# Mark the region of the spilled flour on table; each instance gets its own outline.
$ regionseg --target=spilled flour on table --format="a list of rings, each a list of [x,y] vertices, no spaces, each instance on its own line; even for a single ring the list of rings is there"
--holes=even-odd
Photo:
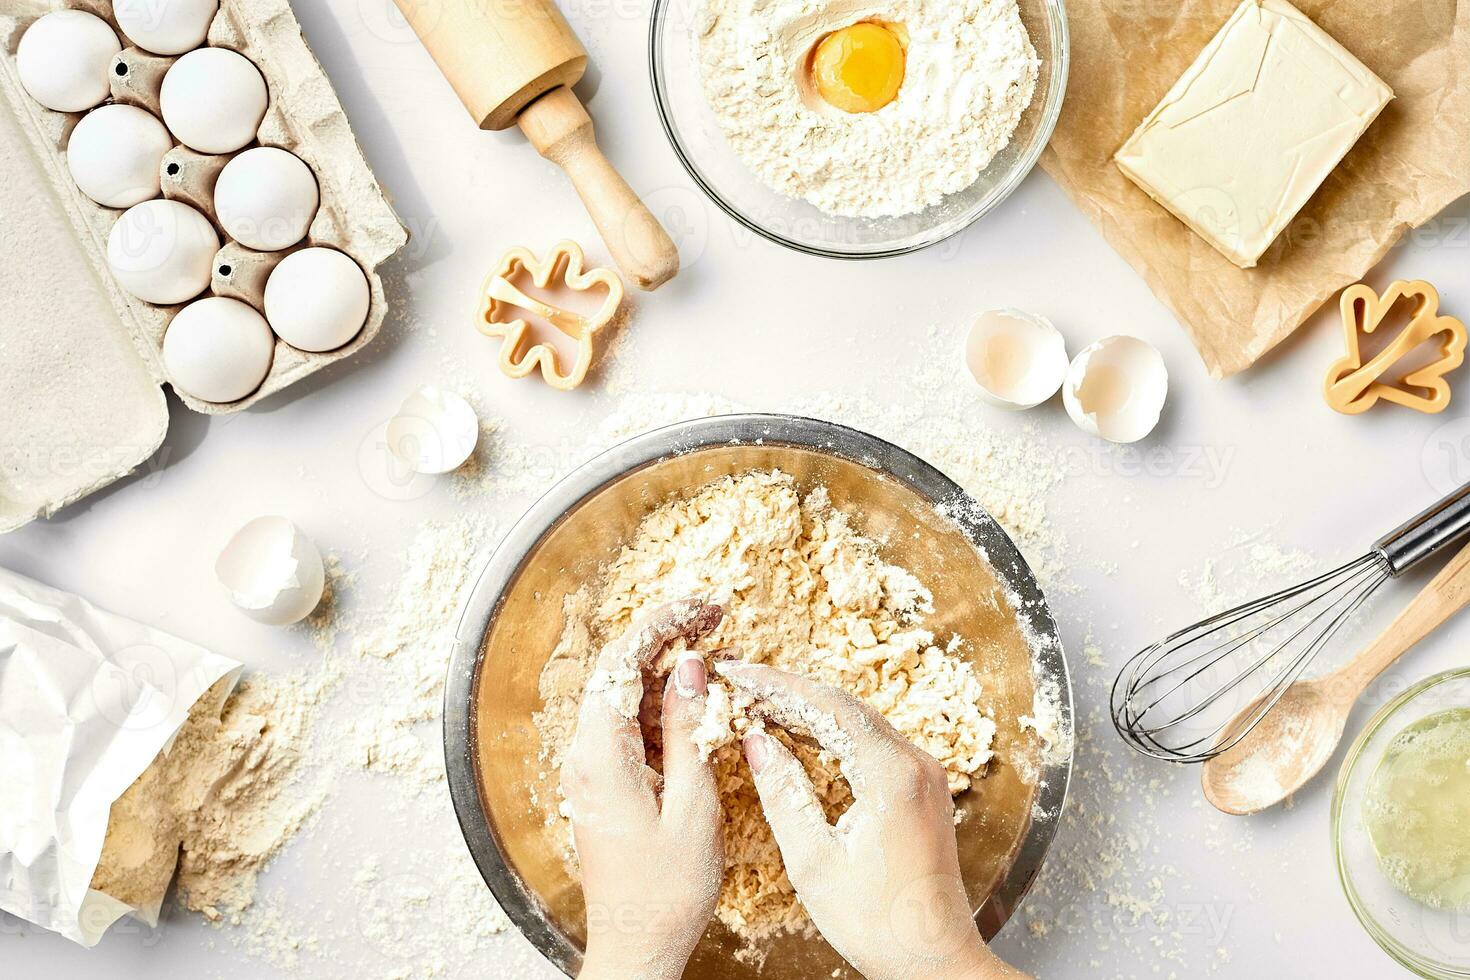
[[[1268,591],[1289,586],[1321,570],[1317,558],[1305,552],[1288,548],[1266,538],[1259,532],[1237,531],[1227,542],[1221,554],[1207,560],[1197,572],[1180,572],[1179,583],[1201,607],[1204,614],[1212,615],[1257,597]]]
[[[1070,803],[1062,830],[1021,913],[1026,929],[1003,940],[1001,952],[1039,975],[1066,974],[1079,968],[1097,976],[1132,975],[1115,963],[1137,964],[1133,973],[1175,979],[1230,974],[1231,944],[1246,943],[1235,905],[1196,893],[1193,879],[1162,856],[1164,849],[1207,852],[1206,861],[1248,880],[1252,899],[1262,901],[1261,885],[1241,862],[1255,851],[1255,822],[1221,814],[1203,801],[1197,768],[1163,766],[1126,748],[1113,729],[1107,698],[1117,671],[1132,647],[1106,652],[1102,641],[1089,626],[1071,663],[1077,688],[1077,749]],[[1192,618],[1203,618],[1323,569],[1320,558],[1273,540],[1267,533],[1257,530],[1231,532],[1216,554],[1177,574],[1177,583],[1193,603],[1160,629],[1174,629]],[[1188,800],[1190,819],[1164,823],[1156,815],[1183,797]],[[1283,937],[1251,933],[1251,945],[1280,944]],[[1076,951],[1087,943],[1096,951],[1090,960]]]
[[[199,701],[171,745],[113,806],[103,853],[92,885],[141,907],[145,896],[162,895],[176,869],[180,904],[213,920],[236,920],[253,899],[257,877],[283,843],[309,822],[326,798],[329,789],[322,778],[303,778],[301,763],[311,714],[319,701],[320,689],[268,676],[246,678],[220,708],[225,692],[223,682]]]
[[[474,867],[448,808],[439,718],[457,608],[475,559],[491,538],[491,526],[476,517],[423,527],[407,550],[396,590],[375,610],[357,612],[346,600],[357,583],[337,555],[327,558],[328,595],[304,627],[322,660],[315,668],[290,675],[249,673],[223,707],[203,701],[164,758],[139,780],[114,810],[100,880],[123,883],[170,873],[177,852],[177,902],[228,928],[223,935],[239,951],[285,970],[296,969],[304,958],[325,957],[342,944],[367,945],[392,966],[385,977],[452,977],[509,926]],[[385,815],[402,821],[415,840],[414,860],[403,868],[401,848],[374,859],[353,878],[356,920],[337,922],[304,908],[293,895],[262,891],[258,878],[291,841],[320,827],[349,783],[379,777],[389,780],[373,788],[375,820]]]
[[[1080,621],[1062,618],[1077,691],[1076,763],[1068,808],[1040,876],[1021,911],[995,944],[1002,956],[1034,975],[1185,978],[1233,974],[1230,952],[1282,943],[1283,936],[1239,923],[1270,899],[1256,879],[1256,834],[1265,845],[1272,823],[1223,817],[1199,800],[1198,773],[1159,766],[1130,752],[1115,735],[1106,708],[1107,691],[1123,656],[1151,637],[1125,636],[1106,621]],[[638,381],[643,360],[630,355],[608,365],[604,391],[617,397],[589,412],[585,428],[533,436],[483,410],[485,436],[476,467],[445,480],[445,504],[459,513],[494,508],[497,518],[511,521],[551,483],[617,441],[668,423],[725,412],[759,410],[818,416],[871,432],[929,460],[976,497],[1016,541],[1060,614],[1082,590],[1073,569],[1091,562],[1104,569],[1116,555],[1098,555],[1069,542],[1068,532],[1080,527],[1058,513],[1058,490],[1076,477],[1084,490],[1127,501],[1122,478],[1105,467],[1087,466],[1078,477],[1058,448],[1050,419],[1007,419],[1003,433],[993,412],[978,404],[957,360],[939,357],[893,382],[901,398],[805,395],[751,405],[703,392],[652,390]],[[479,971],[443,965],[427,950],[438,938],[457,953],[457,930],[504,927],[445,813],[414,833],[435,849],[414,867],[402,864],[393,849],[328,862],[356,909],[349,921],[328,921],[300,897],[272,890],[266,874],[240,929],[225,932],[242,951],[277,964],[337,954],[347,942],[383,956],[380,968],[362,970],[363,978],[486,976],[519,980],[553,973],[524,942],[474,936]],[[1241,538],[1242,553],[1202,563],[1181,580],[1202,614],[1245,597],[1244,588],[1294,579],[1311,558],[1262,538]],[[359,617],[350,600],[316,629],[332,654],[322,668],[370,681],[396,658],[360,657],[349,649],[361,620],[415,619],[410,611],[385,608],[381,616]],[[496,528],[458,521],[420,531],[409,551],[450,555],[430,589],[451,589],[453,556],[470,554],[470,575],[499,537]],[[1169,856],[1192,851],[1241,882],[1242,898],[1203,894]],[[438,783],[384,776],[384,805],[413,818],[421,786],[439,811]],[[309,749],[306,764],[321,755],[340,779],[364,771],[362,744],[354,739],[353,760],[347,764],[336,750]],[[957,327],[923,341],[941,353],[958,347]],[[327,825],[340,804],[330,797],[307,828]],[[438,738],[431,725],[408,726],[421,745],[433,746]],[[1308,872],[1311,855],[1278,857],[1293,872]],[[371,749],[377,759],[422,759],[406,741],[407,754]],[[341,593],[357,598],[350,574],[340,574]],[[467,914],[454,907],[476,895],[480,908]],[[446,377],[464,367],[446,357]],[[447,888],[439,878],[468,882],[464,888]],[[1045,727],[1044,712],[1032,710],[1039,727]]]
[[[399,513],[421,529],[405,538],[401,557],[384,562],[397,586],[367,593],[352,569],[366,562],[366,549],[328,556],[330,596],[302,631],[314,643],[319,661],[285,676],[247,675],[233,719],[262,716],[272,736],[259,742],[256,762],[241,768],[229,819],[239,836],[234,858],[212,844],[197,851],[192,894],[218,912],[219,944],[283,970],[320,970],[352,947],[372,965],[351,967],[365,977],[399,980],[476,975],[520,978],[550,974],[528,944],[499,937],[509,924],[478,877],[447,805],[437,715],[458,600],[505,527],[473,515],[435,524],[409,503]],[[1015,435],[997,434],[987,413],[936,361],[908,380],[904,401],[815,395],[758,408],[829,418],[888,439],[931,461],[976,497],[1013,537],[1051,595],[1069,590],[1067,540],[1048,514],[1048,500],[1067,472],[1031,422]],[[754,407],[705,394],[618,388],[619,364],[613,363],[607,384],[619,397],[584,430],[571,429],[535,440],[483,410],[485,436],[473,465],[441,482],[441,509],[511,521],[553,482],[612,444],[665,423]],[[311,860],[313,872],[341,882],[354,910],[345,916],[335,909],[336,899],[311,898],[272,884],[271,862],[283,853],[286,861]],[[364,840],[368,825],[386,822],[400,838],[374,844]],[[1066,826],[1054,855],[1092,847],[1069,839]],[[399,842],[415,841],[410,861]],[[1044,712],[1033,710],[1039,727],[1045,728]]]

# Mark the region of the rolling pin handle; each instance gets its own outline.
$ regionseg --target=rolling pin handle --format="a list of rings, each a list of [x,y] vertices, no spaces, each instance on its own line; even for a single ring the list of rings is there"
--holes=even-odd
[[[542,156],[564,170],[578,192],[620,270],[641,290],[654,290],[674,276],[680,267],[677,249],[665,230],[597,146],[592,120],[573,91],[561,85],[527,105],[517,120],[526,137]]]

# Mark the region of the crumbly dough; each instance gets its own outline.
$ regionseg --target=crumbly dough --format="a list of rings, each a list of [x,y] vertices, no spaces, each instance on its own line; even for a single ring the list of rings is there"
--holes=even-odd
[[[860,535],[820,488],[802,496],[789,474],[753,472],[722,479],[654,511],[609,568],[601,589],[590,586],[566,599],[566,631],[541,676],[543,754],[555,768],[572,739],[580,700],[602,643],[622,635],[636,617],[657,604],[701,594],[726,607],[722,625],[696,643],[703,652],[722,650],[844,688],[879,710],[897,729],[945,765],[952,791],[959,793],[984,774],[996,725],[983,711],[983,687],[971,664],[957,655],[958,637],[942,648],[923,620],[933,612],[931,595],[910,572],[881,561],[875,544]],[[714,757],[726,823],[726,875],[716,917],[752,947],[782,932],[809,932],[813,927],[791,888],[740,753],[738,736],[750,723],[745,702],[712,674],[708,708],[697,738]],[[794,744],[832,818],[844,811],[852,798],[833,758],[803,743]],[[650,682],[642,717],[653,718],[662,683]],[[679,651],[674,648],[654,670],[665,676]],[[659,733],[648,732],[656,765]],[[561,827],[572,862],[569,826]]]
[[[1034,95],[1041,65],[1014,0],[704,0],[696,24],[702,77],[707,99],[733,150],[760,180],[780,193],[805,200],[829,214],[864,217],[896,216],[918,212],[973,184],[998,153],[1008,145]],[[907,38],[905,78],[895,101],[872,113],[847,113],[827,105],[807,89],[811,49],[826,35],[864,20],[896,25]]]

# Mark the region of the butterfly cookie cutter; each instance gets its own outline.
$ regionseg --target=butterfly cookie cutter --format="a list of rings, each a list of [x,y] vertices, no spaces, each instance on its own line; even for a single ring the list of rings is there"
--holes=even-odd
[[[1445,376],[1463,364],[1467,343],[1467,329],[1459,319],[1439,314],[1440,297],[1434,287],[1423,281],[1395,281],[1381,297],[1371,286],[1360,282],[1343,291],[1340,304],[1347,342],[1347,355],[1334,363],[1328,373],[1323,391],[1330,407],[1343,414],[1361,414],[1382,399],[1431,415],[1446,409],[1452,394]],[[1366,364],[1361,353],[1362,338],[1377,331],[1400,300],[1413,302],[1408,322],[1402,331]],[[1438,334],[1442,334],[1435,361],[1405,373],[1398,384],[1384,383],[1381,379],[1393,365]]]
[[[476,326],[483,335],[502,340],[498,367],[511,378],[524,378],[539,369],[546,383],[560,390],[573,390],[585,380],[595,354],[597,333],[613,320],[626,295],[622,279],[614,272],[605,268],[586,269],[584,252],[574,241],[562,241],[553,247],[543,262],[527,249],[520,247],[509,249],[484,284]],[[553,306],[527,295],[514,281],[524,274],[537,289],[555,288],[559,284],[579,293],[603,287],[607,293],[600,307],[588,316]],[[524,315],[508,318],[511,309],[542,318],[577,343],[577,354],[569,370],[563,371],[557,350],[548,344],[532,342],[531,328]]]

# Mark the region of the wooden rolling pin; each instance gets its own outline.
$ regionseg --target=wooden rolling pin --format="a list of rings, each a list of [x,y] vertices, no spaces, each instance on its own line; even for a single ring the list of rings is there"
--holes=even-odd
[[[597,146],[592,120],[571,87],[584,75],[588,54],[552,0],[394,0],[481,129],[503,130],[517,123],[538,152],[567,172],[619,268],[639,289],[653,290],[677,274],[679,261],[676,248],[666,232]]]

